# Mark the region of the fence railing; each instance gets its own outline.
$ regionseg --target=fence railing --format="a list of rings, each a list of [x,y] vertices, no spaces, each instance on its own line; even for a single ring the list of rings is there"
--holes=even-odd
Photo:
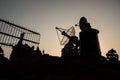
[[[31,46],[34,46],[32,45],[37,46],[38,46],[40,41],[40,37],[41,37],[40,33],[38,33],[29,29],[23,27],[10,22],[2,19],[0,19],[0,45],[11,46],[13,46],[17,44],[20,38],[20,35],[23,33],[25,33],[23,40],[23,44],[27,44]]]

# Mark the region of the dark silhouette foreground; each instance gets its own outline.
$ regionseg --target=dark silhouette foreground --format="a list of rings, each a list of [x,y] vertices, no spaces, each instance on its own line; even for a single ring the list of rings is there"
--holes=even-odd
[[[0,80],[36,80],[61,80],[65,79],[76,80],[85,80],[92,79],[96,80],[107,79],[112,79],[114,80],[119,78],[120,68],[120,63],[117,59],[117,58],[114,60],[108,60],[111,58],[106,58],[101,56],[101,60],[100,60],[96,62],[88,61],[84,60],[79,57],[76,58],[67,56],[71,58],[64,58],[60,57],[50,56],[47,54],[42,54],[40,50],[37,47],[37,50],[33,50],[33,48],[28,46],[29,45],[16,45],[13,49],[11,56],[9,60],[2,55],[0,55]]]
[[[117,53],[114,49],[112,49],[105,55],[108,57],[103,57],[101,54],[99,43],[97,35],[98,34],[98,30],[94,29],[91,28],[90,25],[84,17],[80,20],[81,32],[80,33],[80,40],[78,40],[78,38],[74,36],[70,37],[70,39],[69,43],[67,43],[61,51],[62,53],[61,57],[50,56],[43,51],[43,53],[38,46],[35,50],[33,45],[31,48],[30,46],[26,44],[22,44],[22,36],[21,38],[17,45],[14,46],[9,59],[8,59],[4,56],[4,52],[0,46],[0,80],[92,80],[114,80],[119,79],[120,67],[119,55]],[[67,34],[63,32],[62,34]],[[90,43],[92,42],[93,44]]]

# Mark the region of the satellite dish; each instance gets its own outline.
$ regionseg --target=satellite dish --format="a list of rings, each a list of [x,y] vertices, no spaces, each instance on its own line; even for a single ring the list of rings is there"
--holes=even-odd
[[[69,42],[69,38],[67,36],[61,34],[64,31],[67,35],[71,37],[71,36],[75,36],[75,28],[73,26],[68,29],[64,29],[64,28],[58,28],[58,27],[56,27],[56,32],[57,32],[57,35],[59,40],[59,39],[60,45],[64,45],[67,44]],[[60,33],[60,34],[59,33]]]

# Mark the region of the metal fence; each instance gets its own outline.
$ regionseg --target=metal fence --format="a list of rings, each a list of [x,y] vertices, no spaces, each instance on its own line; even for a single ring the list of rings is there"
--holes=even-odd
[[[41,35],[40,34],[36,32],[23,27],[10,22],[2,19],[0,19],[0,45],[11,46],[13,46],[17,44],[20,38],[20,35],[23,33],[25,33],[23,41],[23,44],[27,44],[31,46],[34,46],[32,45],[37,46],[39,45]]]

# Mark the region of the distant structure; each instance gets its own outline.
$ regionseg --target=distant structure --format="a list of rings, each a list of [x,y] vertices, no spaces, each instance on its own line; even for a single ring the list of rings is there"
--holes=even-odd
[[[33,46],[38,46],[39,45],[40,37],[41,36],[40,33],[38,33],[34,31],[27,29],[23,27],[10,22],[2,19],[0,19],[0,45],[10,46],[14,46],[15,45],[19,42],[23,43],[24,44],[30,44],[28,45],[32,46],[35,45]]]
[[[98,35],[99,31],[96,29],[91,28],[90,23],[88,23],[86,18],[85,17],[81,17],[79,23],[79,28],[80,26],[81,32],[79,34],[79,39],[80,39],[79,41],[77,37],[73,35],[74,36],[70,36],[66,31],[61,31],[62,35],[66,36],[67,37],[68,37],[70,42],[76,46],[74,47],[79,47],[74,49],[77,49],[79,53],[77,54],[79,54],[81,59],[88,60],[94,60],[94,61],[102,59],[101,58],[101,52],[99,42]],[[65,50],[63,48],[62,52],[63,54],[63,50],[64,50],[64,54],[65,54]],[[72,49],[73,48],[69,49],[72,50]],[[70,51],[69,55],[71,53]],[[77,26],[78,26],[78,25],[74,25]]]
[[[96,29],[91,28],[90,23],[88,23],[86,18],[85,17],[81,17],[79,22],[79,26],[81,30],[80,34],[79,32],[80,42],[80,54],[81,58],[86,59],[94,59],[92,60],[96,59],[94,60],[99,59],[100,59],[101,55],[101,52],[99,42],[98,35],[99,31]]]
[[[78,44],[78,37],[75,36],[75,28],[73,26],[68,29],[65,29],[56,27],[56,29],[58,37],[60,44],[60,45],[64,45],[64,46],[61,51],[61,55],[62,59],[67,60],[69,60],[78,59],[79,55],[79,50],[77,42]],[[58,31],[61,32],[60,36],[62,33],[63,36],[61,40],[60,39],[58,33]]]
[[[109,61],[113,61],[111,62],[115,61],[118,61],[119,57],[119,56],[116,51],[117,50],[112,49],[110,50],[109,50],[107,54],[106,54],[108,62]]]

